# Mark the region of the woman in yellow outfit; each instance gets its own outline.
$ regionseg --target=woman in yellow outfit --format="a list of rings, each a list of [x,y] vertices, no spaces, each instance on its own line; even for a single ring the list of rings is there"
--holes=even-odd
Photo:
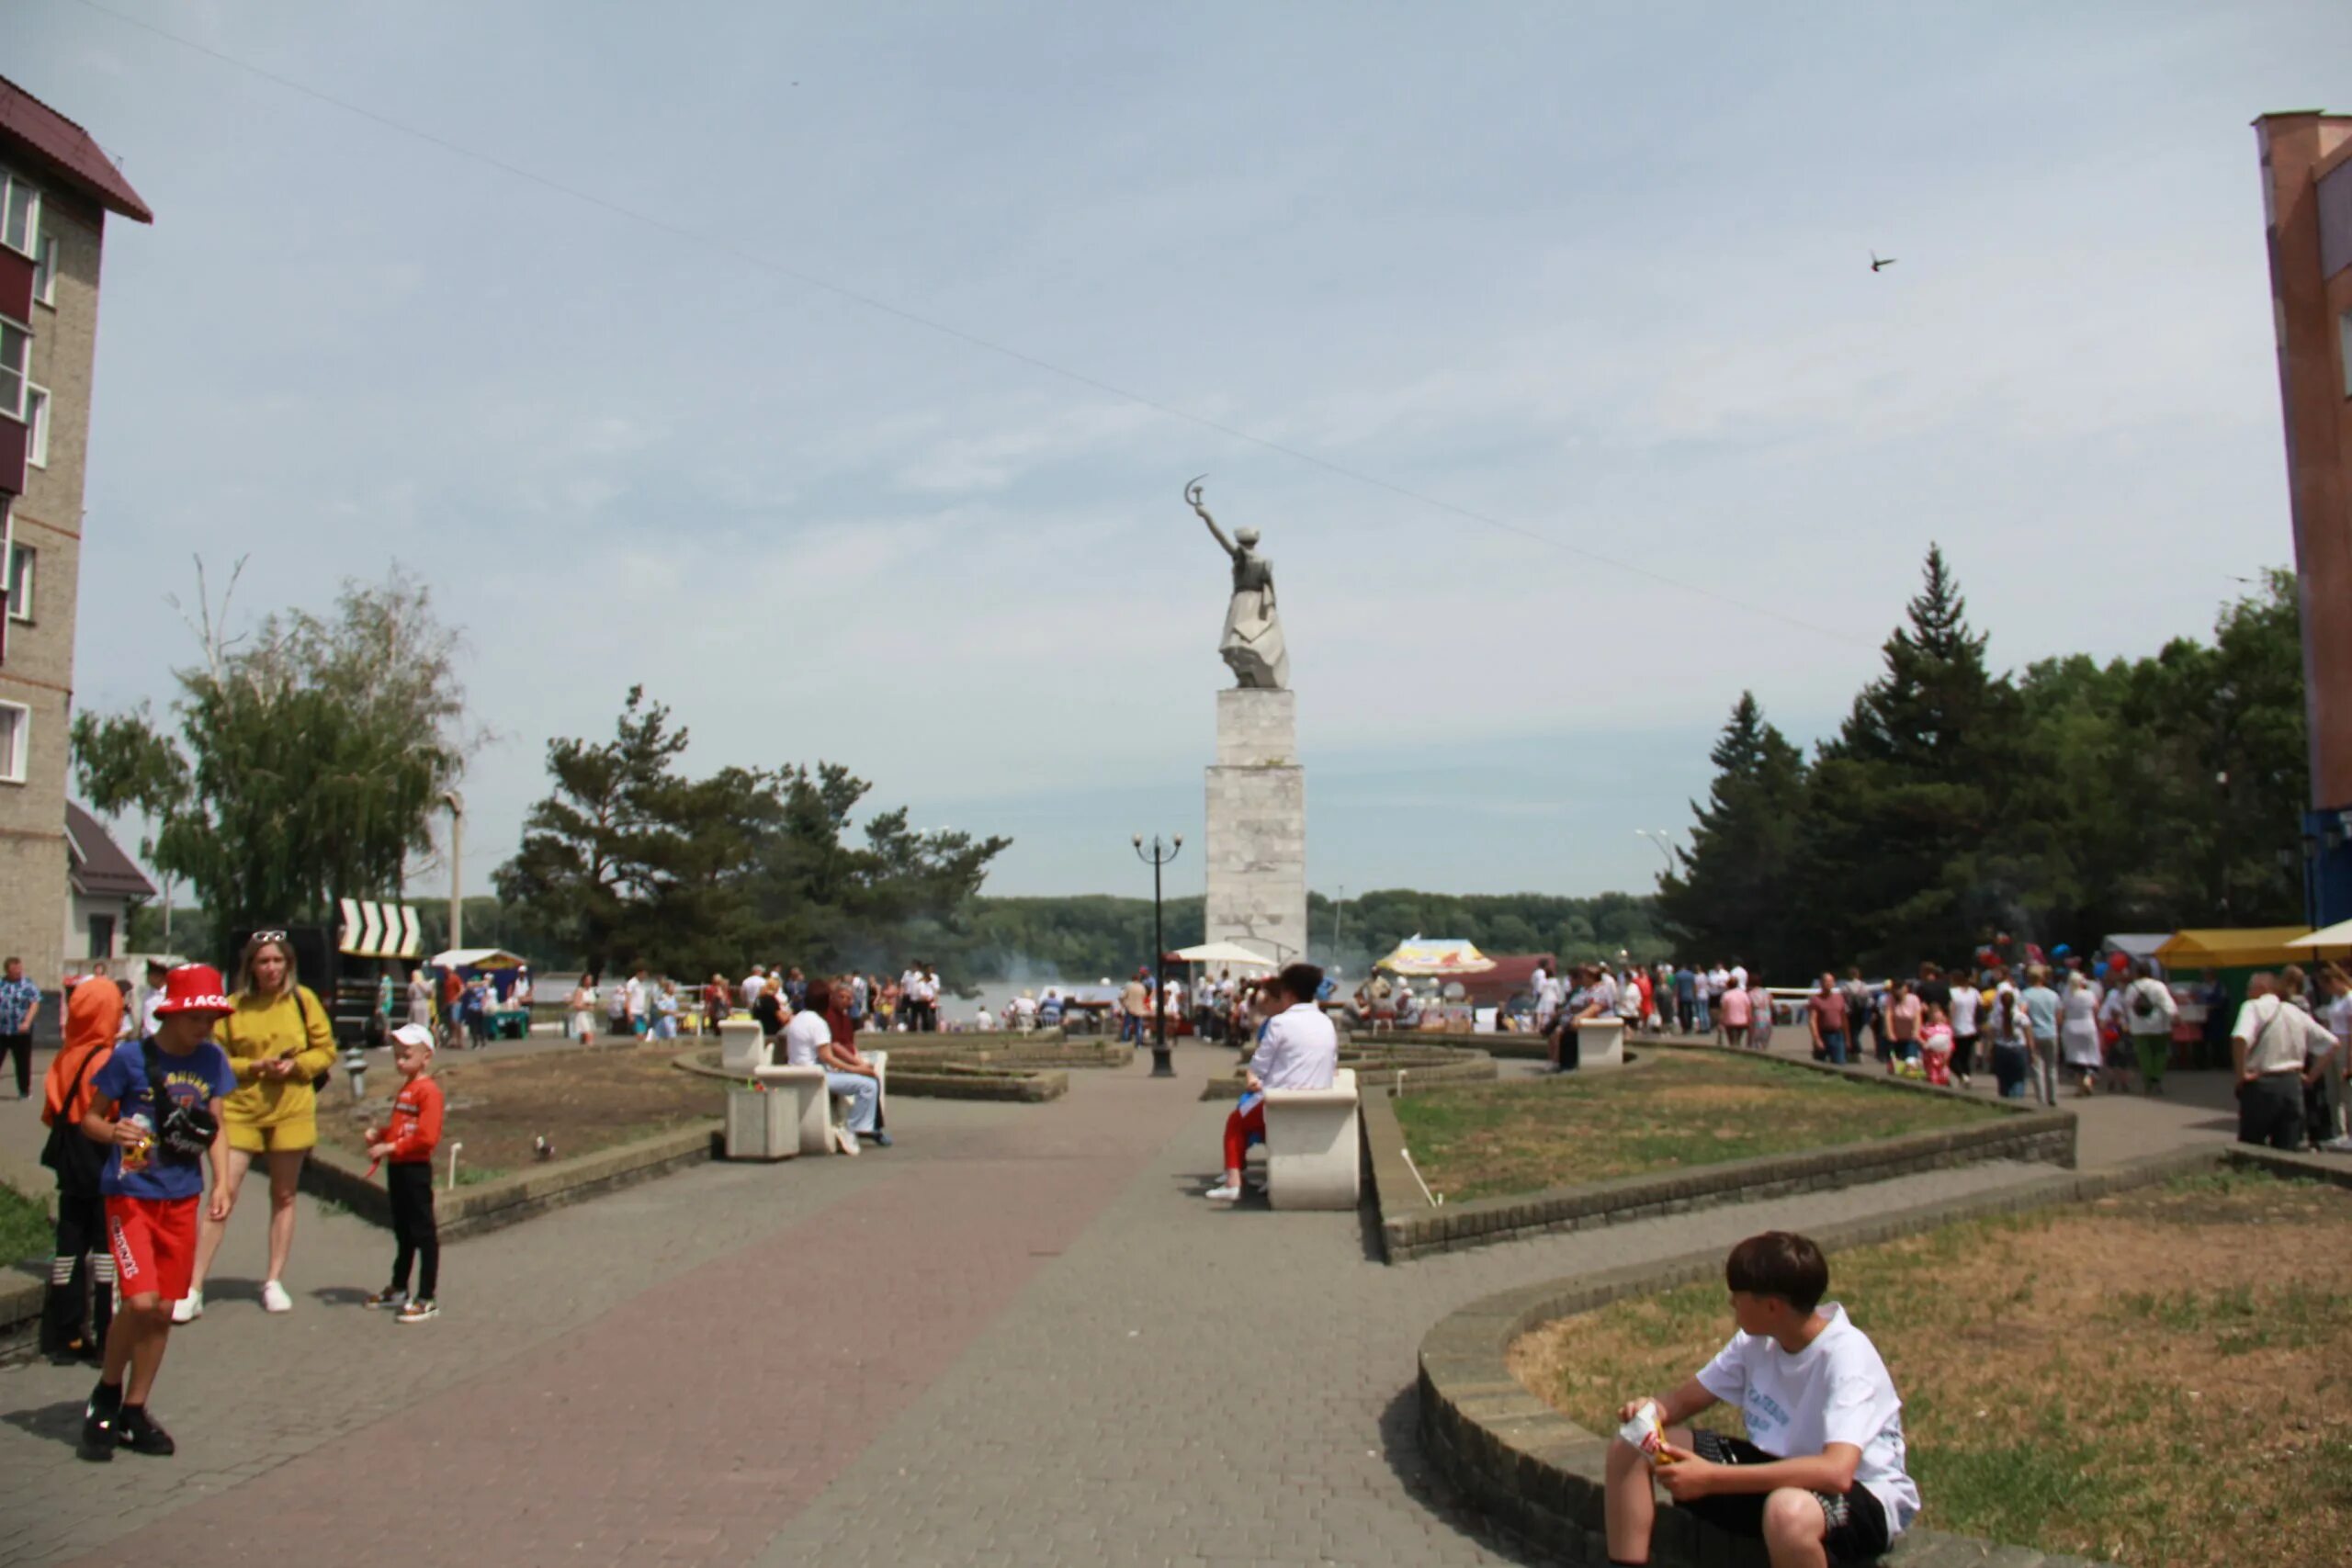
[[[268,1271],[261,1292],[266,1311],[289,1312],[293,1302],[281,1282],[293,1236],[299,1176],[305,1156],[317,1143],[315,1077],[330,1069],[334,1059],[332,1030],[326,1010],[314,993],[298,982],[293,951],[283,931],[262,931],[248,941],[241,959],[234,1010],[218,1022],[213,1038],[228,1055],[237,1086],[223,1103],[223,1123],[230,1145],[224,1175],[224,1219],[201,1219],[191,1292],[175,1307],[174,1321],[184,1323],[202,1314],[204,1284],[243,1180],[256,1155],[266,1159],[270,1188]]]

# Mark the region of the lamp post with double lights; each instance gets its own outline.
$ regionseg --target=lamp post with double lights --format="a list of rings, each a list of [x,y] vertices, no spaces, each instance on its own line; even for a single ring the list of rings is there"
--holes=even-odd
[[[1636,835],[1653,842],[1665,859],[1667,871],[1669,875],[1675,869],[1674,855],[1671,847],[1672,829],[1635,829]]]
[[[1142,834],[1133,835],[1132,842],[1138,858],[1152,865],[1154,873],[1154,990],[1151,1001],[1154,1016],[1153,1066],[1150,1077],[1173,1078],[1174,1075],[1166,1034],[1165,976],[1165,948],[1162,921],[1162,871],[1181,852],[1182,838],[1179,834],[1169,844],[1154,834],[1148,851]]]

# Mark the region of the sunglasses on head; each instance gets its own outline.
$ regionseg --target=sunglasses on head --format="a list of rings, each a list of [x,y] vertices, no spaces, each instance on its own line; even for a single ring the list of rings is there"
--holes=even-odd
[[[282,942],[288,941],[288,931],[281,930],[263,931],[254,932],[252,938],[253,942],[268,943]]]

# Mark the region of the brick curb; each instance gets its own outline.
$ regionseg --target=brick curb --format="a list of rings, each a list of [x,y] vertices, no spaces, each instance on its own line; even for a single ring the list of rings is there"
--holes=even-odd
[[[1405,1140],[1385,1090],[1363,1095],[1363,1126],[1370,1151],[1384,1251],[1389,1263],[1541,1234],[1592,1228],[1804,1191],[1837,1190],[1936,1169],[2001,1159],[2073,1168],[2076,1163],[2077,1120],[2068,1111],[1966,1099],[1996,1113],[1975,1124],[1713,1165],[1658,1175],[1638,1175],[1591,1184],[1435,1206],[1427,1201],[1403,1153]],[[1962,1099],[1953,1091],[1830,1066],[1773,1059],[1782,1065],[1881,1083],[1906,1092]],[[1650,1043],[1646,1055],[1675,1047]]]
[[[1600,1565],[1608,1562],[1603,1525],[1607,1439],[1575,1425],[1510,1375],[1508,1348],[1521,1334],[1558,1318],[1593,1310],[1617,1300],[1720,1278],[1723,1252],[1710,1250],[1507,1291],[1476,1301],[1439,1321],[1425,1337],[1418,1354],[1419,1435],[1425,1454],[1476,1506],[1514,1535],[1571,1563]],[[1821,1228],[1810,1234],[1831,1253],[1913,1235],[1951,1222],[2082,1201],[2234,1161],[2352,1187],[2352,1172],[2287,1156],[2219,1146],[2172,1151],[2097,1172],[2062,1174],[2012,1189],[1944,1200]],[[1932,1530],[1914,1530],[1881,1561],[1894,1568],[1951,1568],[1997,1562],[2017,1568],[2102,1568],[2082,1558],[2049,1556]],[[1653,1541],[1654,1562],[1745,1568],[1764,1562],[1760,1545],[1726,1539],[1677,1508],[1659,1509]]]
[[[452,1190],[436,1190],[435,1200],[439,1234],[445,1241],[482,1233],[714,1158],[723,1134],[723,1120],[710,1119],[665,1134],[538,1167],[531,1171]],[[303,1165],[300,1186],[315,1197],[337,1202],[366,1222],[388,1229],[391,1223],[387,1189],[367,1177],[365,1165],[322,1144]]]

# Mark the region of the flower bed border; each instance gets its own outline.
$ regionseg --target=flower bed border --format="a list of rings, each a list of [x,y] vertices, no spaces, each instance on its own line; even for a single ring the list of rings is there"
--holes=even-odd
[[[1385,1254],[1390,1263],[1540,1234],[1599,1227],[1736,1202],[1850,1186],[2001,1158],[2075,1167],[2077,1119],[2069,1111],[1966,1098],[1966,1102],[1996,1112],[1973,1124],[1568,1187],[1439,1205],[1430,1203],[1404,1152],[1404,1138],[1386,1089],[1374,1088],[1363,1096],[1363,1117]],[[1895,1091],[1960,1098],[1957,1092],[1854,1068],[1769,1057],[1780,1066],[1851,1077]],[[1710,1046],[1680,1047],[1649,1042],[1645,1055],[1675,1050],[1715,1051]]]

